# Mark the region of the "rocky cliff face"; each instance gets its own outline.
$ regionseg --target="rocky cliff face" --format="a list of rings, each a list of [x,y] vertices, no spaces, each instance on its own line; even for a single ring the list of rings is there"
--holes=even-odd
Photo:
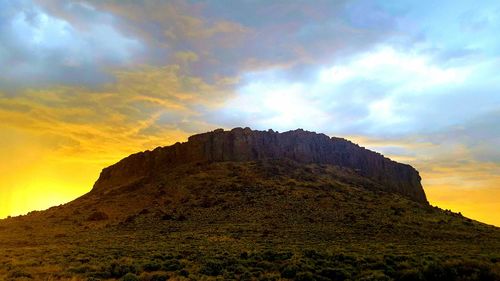
[[[427,203],[426,197],[420,182],[421,178],[416,170],[409,165],[398,163],[387,158],[378,153],[368,150],[344,139],[332,137],[302,130],[297,130],[280,133],[272,131],[254,131],[248,128],[236,128],[230,131],[218,130],[189,137],[188,141],[184,143],[177,143],[173,145],[131,155],[117,163],[104,169],[94,186],[93,192],[104,192],[118,187],[128,185],[149,178],[157,173],[184,163],[211,161],[252,161],[266,159],[289,159],[303,163],[331,164],[352,169],[363,176],[382,184],[387,191],[399,193],[418,202]]]

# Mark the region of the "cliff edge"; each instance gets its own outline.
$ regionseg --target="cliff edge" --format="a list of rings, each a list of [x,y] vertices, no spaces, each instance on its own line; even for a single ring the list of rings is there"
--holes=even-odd
[[[153,177],[162,171],[187,163],[235,161],[239,162],[269,159],[288,159],[301,163],[311,163],[335,165],[351,169],[362,176],[370,179],[382,185],[385,191],[397,193],[418,202],[427,203],[426,196],[421,184],[421,179],[417,170],[411,166],[393,161],[376,152],[361,147],[347,140],[307,131],[301,129],[280,133],[272,130],[264,131],[258,131],[247,128],[236,128],[229,131],[218,129],[214,131],[190,136],[187,142],[172,145],[130,155],[112,166],[103,169],[93,188],[92,192],[103,192]]]

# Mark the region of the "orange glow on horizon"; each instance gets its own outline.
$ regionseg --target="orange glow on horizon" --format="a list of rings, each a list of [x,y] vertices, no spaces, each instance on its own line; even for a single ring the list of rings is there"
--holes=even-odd
[[[498,214],[498,210],[500,203],[500,192],[493,188],[488,188],[473,190],[464,190],[451,187],[441,186],[429,186],[425,188],[427,197],[430,203],[443,209],[449,209],[455,212],[461,212],[463,216],[491,225],[500,226],[500,217]]]
[[[139,139],[131,140],[120,145],[116,144],[108,150],[102,149],[111,141],[101,140],[102,144],[97,146],[98,141],[94,142],[88,142],[85,149],[69,149],[65,147],[58,147],[56,143],[60,141],[48,135],[10,128],[4,128],[0,135],[0,169],[2,173],[0,180],[0,218],[22,215],[34,210],[42,210],[72,201],[90,191],[94,183],[97,179],[102,169],[117,162],[121,159],[135,152],[155,148],[149,146],[149,140],[144,143]],[[185,140],[184,134],[174,130],[171,135],[163,135],[164,144],[169,145],[178,140]]]
[[[458,167],[454,169],[440,169],[435,167],[437,171],[433,172],[421,172],[422,180],[427,197],[430,203],[443,209],[449,209],[455,212],[460,212],[465,216],[491,225],[500,226],[500,176],[494,174],[495,165],[479,165],[466,167],[461,169]]]

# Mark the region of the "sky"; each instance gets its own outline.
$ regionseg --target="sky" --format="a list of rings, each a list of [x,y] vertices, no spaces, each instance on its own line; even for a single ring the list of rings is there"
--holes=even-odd
[[[458,212],[477,220],[500,226],[500,43],[497,33],[500,28],[500,1],[293,1],[225,0],[203,1],[126,1],[0,0],[0,217],[20,214],[68,202],[90,191],[101,170],[132,153],[187,140],[189,135],[221,128],[246,127],[284,131],[300,128],[346,138],[398,161],[410,164],[420,171],[430,204]]]

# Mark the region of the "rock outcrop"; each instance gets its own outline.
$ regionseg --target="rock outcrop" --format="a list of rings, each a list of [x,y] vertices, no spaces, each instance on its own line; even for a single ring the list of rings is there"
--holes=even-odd
[[[229,131],[221,129],[206,133],[191,136],[186,143],[177,143],[171,146],[157,148],[153,150],[134,154],[103,170],[93,189],[94,192],[103,191],[117,187],[127,185],[146,179],[159,171],[187,163],[210,161],[253,161],[267,159],[289,159],[303,163],[331,164],[352,169],[358,173],[382,185],[386,191],[398,193],[418,202],[427,203],[426,197],[420,182],[421,178],[416,170],[409,165],[398,163],[389,159],[378,153],[368,150],[342,138],[329,137],[323,134],[305,131],[301,129],[280,133],[271,130],[265,131],[255,131],[248,128],[236,128]]]

